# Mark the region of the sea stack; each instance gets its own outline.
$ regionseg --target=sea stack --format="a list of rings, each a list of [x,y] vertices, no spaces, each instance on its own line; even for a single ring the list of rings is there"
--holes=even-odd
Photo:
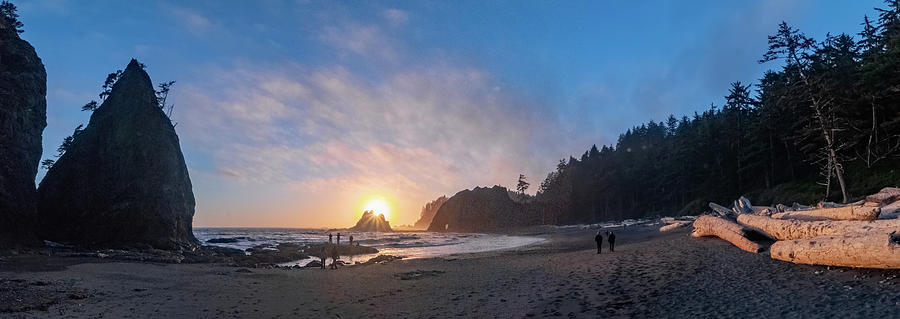
[[[44,237],[48,239],[93,247],[108,247],[151,246],[155,248],[175,250],[195,248],[199,243],[191,231],[195,202],[189,175],[174,127],[159,105],[151,80],[140,62],[132,59],[113,87],[109,96],[92,114],[88,125],[77,135],[69,148],[54,164],[38,187],[38,212]]]
[[[360,232],[391,232],[393,231],[389,223],[382,214],[377,214],[373,211],[365,211],[355,226],[350,228],[350,230]]]
[[[32,223],[34,219],[36,198],[35,179],[42,152],[41,140],[43,131],[46,126],[46,74],[44,66],[31,45],[20,38],[14,26],[7,25],[4,19],[0,19],[0,247],[15,241],[34,239],[31,235]]]
[[[472,190],[464,190],[457,193],[439,207],[427,231],[472,232],[485,232],[526,225],[532,222],[523,205],[512,200],[509,196],[507,188],[499,186],[488,188],[477,187]]]
[[[414,224],[413,228],[418,229],[427,229],[431,223],[437,211],[449,198],[445,196],[442,196],[426,204],[422,209],[420,213],[420,218]]]

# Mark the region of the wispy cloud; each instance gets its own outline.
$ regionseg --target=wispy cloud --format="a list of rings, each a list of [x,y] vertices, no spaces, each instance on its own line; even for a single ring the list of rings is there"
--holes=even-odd
[[[554,133],[555,121],[525,110],[530,102],[526,97],[495,89],[499,82],[489,73],[473,67],[440,62],[379,69],[378,82],[341,64],[312,68],[294,65],[271,68],[255,65],[241,65],[232,70],[212,71],[213,83],[184,85],[177,97],[180,104],[193,106],[182,111],[179,128],[192,149],[202,149],[211,157],[217,173],[223,178],[248,183],[280,183],[306,197],[312,206],[321,198],[310,194],[323,189],[345,194],[341,200],[351,202],[366,189],[370,192],[388,192],[402,201],[399,206],[411,217],[424,201],[436,196],[479,185],[510,184],[521,171],[537,179],[552,165],[555,154],[549,151],[546,158],[533,157],[545,135]],[[341,46],[358,54],[381,54],[370,49],[377,43],[356,39]],[[381,33],[378,28],[357,26],[330,30],[355,30],[364,38]],[[387,52],[396,52],[393,47],[379,47]]]
[[[388,21],[390,25],[395,26],[400,26],[404,25],[408,22],[409,16],[407,12],[403,10],[394,8],[390,8],[382,11],[382,17]]]
[[[197,35],[202,34],[208,31],[212,28],[213,24],[207,17],[196,11],[182,7],[175,7],[173,6],[168,9],[173,19],[185,29],[190,32]]]

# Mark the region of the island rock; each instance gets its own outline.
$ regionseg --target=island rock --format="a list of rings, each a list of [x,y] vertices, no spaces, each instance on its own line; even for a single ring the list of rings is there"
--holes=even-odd
[[[483,232],[494,231],[506,228],[522,226],[533,223],[523,204],[513,201],[509,196],[506,187],[496,186],[490,188],[483,188],[477,187],[472,190],[463,190],[447,200],[437,211],[427,231],[472,232]]]
[[[44,237],[56,241],[68,242],[86,246],[127,246],[144,244],[161,249],[194,249],[199,243],[191,231],[195,205],[190,178],[173,124],[160,107],[150,78],[138,61],[132,60],[113,87],[109,96],[92,114],[88,125],[75,138],[66,152],[56,161],[38,187],[38,212]]]
[[[393,231],[389,223],[382,214],[377,214],[373,211],[365,211],[356,225],[350,228],[351,231],[364,232],[391,232]]]

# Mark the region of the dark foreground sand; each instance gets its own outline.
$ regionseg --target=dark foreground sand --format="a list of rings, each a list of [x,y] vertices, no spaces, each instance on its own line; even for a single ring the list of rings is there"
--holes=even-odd
[[[690,238],[686,229],[662,235],[647,227],[634,227],[620,231],[617,252],[596,255],[592,241],[594,231],[573,229],[544,234],[550,239],[542,244],[517,250],[435,259],[397,261],[382,265],[348,267],[337,270],[304,269],[300,270],[247,269],[216,265],[149,264],[110,262],[69,258],[25,257],[4,257],[0,262],[0,312],[0,317],[211,318],[319,318],[408,317],[416,318],[469,317],[669,317],[737,317],[812,318],[831,317],[888,318],[900,316],[900,279],[896,271],[859,270],[797,265],[771,260],[767,254],[748,254],[720,240]]]

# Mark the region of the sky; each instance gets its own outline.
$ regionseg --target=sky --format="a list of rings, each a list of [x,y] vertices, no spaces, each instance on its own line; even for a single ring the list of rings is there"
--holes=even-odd
[[[347,227],[355,224],[367,202],[380,198],[389,203],[391,225],[414,223],[424,203],[469,187],[500,185],[514,188],[520,172],[529,177],[533,191],[560,159],[578,156],[593,145],[613,145],[619,134],[633,126],[708,109],[711,103],[722,104],[730,82],[755,83],[765,70],[778,66],[757,64],[779,22],[785,21],[814,38],[823,38],[826,32],[855,34],[864,15],[873,15],[880,1],[763,0],[759,1],[290,1],[117,1],[17,0],[25,32],[21,36],[35,47],[48,73],[48,126],[44,133],[44,158],[52,158],[62,139],[90,116],[79,107],[96,98],[106,74],[125,67],[132,56],[145,64],[153,82],[176,80],[168,101],[175,104],[173,117],[197,198],[194,227]]]

